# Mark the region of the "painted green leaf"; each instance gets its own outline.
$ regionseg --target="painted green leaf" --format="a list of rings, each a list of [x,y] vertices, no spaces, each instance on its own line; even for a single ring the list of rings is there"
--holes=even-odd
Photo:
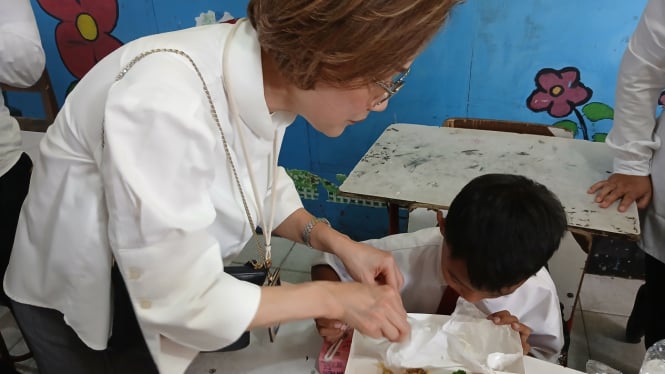
[[[338,186],[327,180],[323,178],[320,178],[320,181],[323,186],[327,191],[330,194],[336,194],[338,190]]]
[[[336,174],[336,179],[340,185],[344,182],[347,177],[347,175],[343,174]]]
[[[592,137],[592,141],[597,142],[605,142],[605,140],[608,134],[606,133],[594,133]]]
[[[595,122],[606,119],[613,119],[614,112],[612,108],[605,104],[597,102],[593,102],[586,105],[582,108],[583,113],[590,121]]]
[[[572,136],[576,136],[578,131],[578,127],[577,123],[574,122],[569,120],[564,120],[554,123],[552,126],[565,129],[569,131],[574,135]]]
[[[287,172],[294,182],[295,186],[298,191],[309,190],[316,190],[317,186],[320,182],[320,177],[308,171],[295,169],[286,169]]]

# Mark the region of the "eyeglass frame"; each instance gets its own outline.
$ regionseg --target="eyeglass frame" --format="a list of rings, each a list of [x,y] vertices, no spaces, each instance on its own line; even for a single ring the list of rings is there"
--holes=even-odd
[[[387,96],[378,101],[375,105],[379,105],[383,103],[389,99],[401,90],[405,83],[405,80],[409,73],[411,68],[409,67],[398,75],[396,79],[392,81],[388,84],[383,81],[375,81],[375,85],[376,84],[387,92]]]

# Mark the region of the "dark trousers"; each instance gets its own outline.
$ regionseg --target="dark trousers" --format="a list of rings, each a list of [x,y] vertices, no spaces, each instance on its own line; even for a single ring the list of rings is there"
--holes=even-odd
[[[645,299],[645,344],[646,348],[650,347],[654,343],[665,338],[665,264],[649,255],[645,253],[645,288],[646,286]]]
[[[11,251],[13,246],[20,209],[28,191],[30,178],[32,167],[32,163],[28,155],[23,153],[17,163],[6,173],[0,177],[0,277],[0,285],[1,285],[8,265]],[[9,300],[6,295],[3,288],[0,286],[0,304],[3,305],[9,305]]]
[[[149,352],[134,313],[125,284],[118,270],[115,266],[112,271],[113,295],[114,299],[112,335],[105,350],[98,351],[90,348],[83,343],[72,329],[64,321],[63,314],[55,310],[13,302],[14,314],[37,364],[40,374],[62,374],[113,373],[126,374],[159,373]]]

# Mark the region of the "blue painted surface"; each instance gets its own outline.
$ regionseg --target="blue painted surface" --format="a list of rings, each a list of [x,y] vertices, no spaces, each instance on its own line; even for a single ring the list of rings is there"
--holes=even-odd
[[[581,81],[593,90],[592,100],[613,106],[617,70],[621,55],[647,0],[587,0],[560,0],[555,2],[543,0],[469,0],[456,8],[445,28],[416,60],[405,87],[390,103],[385,113],[372,113],[366,121],[351,127],[339,138],[331,139],[317,133],[300,118],[288,129],[280,162],[287,168],[304,169],[333,182],[337,174],[348,174],[369,147],[390,123],[401,122],[440,125],[445,119],[453,117],[471,117],[505,119],[551,124],[558,121],[545,112],[535,113],[526,108],[526,99],[535,88],[534,77],[543,68],[560,69],[567,66],[577,67],[581,73]],[[246,0],[238,0],[221,2],[209,0],[180,1],[172,0],[118,0],[120,7],[118,23],[112,34],[124,42],[149,34],[191,27],[197,14],[212,9],[220,16],[226,10],[237,16],[245,15]],[[319,200],[306,200],[305,205],[316,214],[328,216],[335,225],[355,238],[375,237],[387,233],[386,209],[326,202],[326,193],[321,193]],[[47,63],[59,101],[63,101],[65,88],[74,79],[64,68],[55,46],[53,31],[57,21],[43,12],[33,1],[47,57]],[[27,113],[39,111],[38,101],[13,95],[9,99]],[[608,132],[611,126],[611,119],[588,124],[590,132]],[[577,120],[572,114],[567,119]]]

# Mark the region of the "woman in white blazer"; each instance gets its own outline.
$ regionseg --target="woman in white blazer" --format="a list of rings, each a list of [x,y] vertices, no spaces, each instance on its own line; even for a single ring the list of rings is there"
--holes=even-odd
[[[109,371],[182,373],[199,351],[220,349],[236,340],[246,330],[292,320],[324,317],[341,319],[371,336],[402,340],[410,331],[398,291],[404,279],[391,255],[347,238],[304,210],[292,181],[276,163],[286,127],[299,115],[324,134],[337,137],[348,126],[365,118],[369,112],[386,109],[387,99],[401,88],[412,60],[443,23],[455,0],[346,1],[328,0],[250,0],[247,20],[201,27],[146,37],[124,45],[99,62],[75,87],[40,145],[40,156],[19,221],[14,248],[4,284],[41,373],[84,373]],[[223,263],[238,253],[251,238],[256,226],[261,226],[268,243],[271,233],[338,255],[359,283],[317,282],[279,287],[259,287],[225,274]]]

